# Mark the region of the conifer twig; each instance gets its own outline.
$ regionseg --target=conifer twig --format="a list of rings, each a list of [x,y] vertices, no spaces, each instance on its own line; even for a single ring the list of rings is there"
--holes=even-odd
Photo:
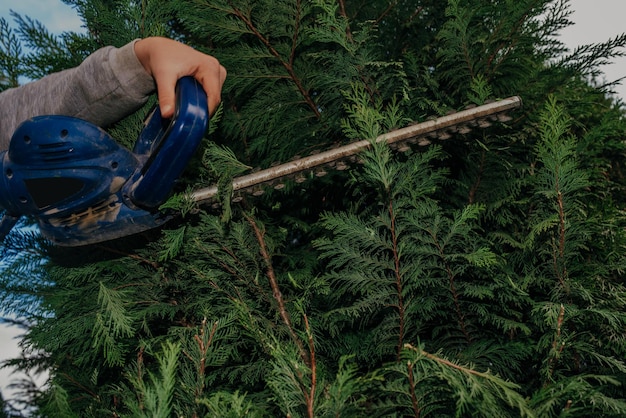
[[[212,345],[213,341],[218,325],[217,321],[213,322],[208,338],[206,342],[204,338],[206,333],[207,319],[205,316],[202,321],[200,332],[193,336],[194,341],[197,343],[199,352],[201,356],[198,367],[199,383],[196,387],[196,397],[200,398],[204,390],[205,382],[204,378],[206,371],[206,357],[209,349]]]
[[[398,0],[393,1],[389,3],[388,7],[375,19],[375,23],[378,24],[391,12],[391,10],[397,6],[398,2]]]
[[[93,391],[80,382],[71,375],[69,373],[61,372],[60,375],[67,379],[71,384],[84,391],[95,399],[99,398],[98,397],[98,394]]]
[[[295,21],[294,33],[292,39],[292,43],[289,60],[289,66],[293,66],[296,54],[297,41],[300,29],[300,22],[301,4],[301,0],[297,0],[296,4],[297,14]]]
[[[465,322],[463,313],[460,306],[459,297],[455,282],[455,276],[446,259],[444,251],[435,234],[431,232],[431,236],[442,260],[444,264],[446,275],[447,273],[449,284],[449,288],[452,295],[453,301],[455,308],[459,327],[465,338],[468,343],[471,343],[471,337],[468,332]]]
[[[340,11],[341,16],[345,18],[346,20],[346,35],[349,40],[353,39],[351,30],[349,22],[350,22],[349,18],[348,18],[346,9],[345,4],[345,0],[338,0]]]
[[[310,367],[310,360],[301,341],[295,332],[288,312],[287,311],[273,267],[270,254],[269,253],[265,242],[264,233],[251,216],[244,213],[244,216],[252,228],[259,244],[260,252],[265,264],[267,277],[269,281],[273,296],[278,306],[279,313],[283,322],[287,327],[293,341],[296,345],[303,361]]]
[[[423,10],[424,10],[424,6],[418,6],[420,7],[416,7],[416,9],[409,17],[405,22],[406,27],[407,26],[411,23],[412,23],[415,18],[420,15]]]
[[[410,361],[408,361],[407,364],[408,375],[410,392],[413,411],[416,418],[420,418],[421,412],[415,391],[415,379],[413,371],[413,363]]]
[[[303,315],[308,339],[310,356],[311,385],[309,394],[306,395],[308,416],[311,418],[315,417],[314,410],[314,403],[316,387],[317,380],[316,373],[316,363],[314,342],[307,315]]]
[[[552,344],[553,355],[549,360],[549,369],[548,371],[550,379],[555,372],[556,366],[564,348],[564,342],[561,341],[561,333],[562,327],[564,320],[565,309],[563,304],[561,304],[557,321],[555,333],[554,338]]]
[[[107,246],[97,246],[101,248],[106,251],[126,257],[133,259],[136,261],[149,265],[155,269],[159,271],[160,265],[159,263],[145,258],[135,253],[130,253],[123,251]]]
[[[438,363],[452,368],[460,371],[464,373],[480,377],[487,377],[487,373],[480,372],[470,368],[464,367],[444,358],[437,356],[417,347],[410,344],[405,344],[404,347],[417,352],[425,357]]]
[[[484,174],[485,164],[486,151],[483,149],[481,153],[480,163],[477,172],[476,181],[472,185],[469,192],[468,197],[468,204],[473,204],[475,201],[475,197],[481,183],[483,174]]]
[[[559,234],[558,255],[554,253],[554,268],[560,284],[566,292],[567,268],[564,262],[561,267],[559,266],[558,259],[563,260],[565,256],[565,237],[566,233],[565,214],[563,199],[563,195],[559,186],[559,178],[556,177],[557,200],[559,215]]]
[[[290,61],[285,61],[267,38],[262,34],[259,31],[249,18],[243,14],[243,12],[229,2],[236,17],[243,21],[248,28],[264,45],[273,56],[278,59],[289,75],[309,107],[314,113],[319,120],[321,114],[316,103],[315,103],[297,75]]]
[[[388,208],[391,224],[390,226],[392,238],[392,247],[394,262],[394,271],[396,283],[396,288],[398,296],[399,332],[397,350],[397,360],[400,359],[401,352],[403,345],[403,341],[405,326],[405,310],[403,296],[403,292],[402,277],[400,271],[400,262],[398,248],[398,243],[396,227],[396,220],[394,211],[393,202],[390,200]]]

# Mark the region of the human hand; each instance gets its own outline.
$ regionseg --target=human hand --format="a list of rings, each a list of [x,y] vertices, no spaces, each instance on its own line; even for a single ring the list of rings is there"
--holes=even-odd
[[[209,113],[213,114],[221,100],[221,90],[227,74],[226,70],[216,58],[202,53],[182,43],[164,37],[149,37],[136,42],[134,48],[137,57],[145,69],[154,79],[157,85],[157,92],[161,114],[165,119],[173,116],[175,104],[175,86],[179,78],[186,76],[192,76],[202,85],[208,100]]]

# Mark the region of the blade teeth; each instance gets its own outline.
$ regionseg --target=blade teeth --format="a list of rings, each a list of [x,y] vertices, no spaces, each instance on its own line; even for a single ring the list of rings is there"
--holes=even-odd
[[[458,127],[457,132],[460,134],[464,135],[470,133],[472,129],[471,128],[470,126],[466,125],[462,125]]]
[[[341,171],[347,169],[354,164],[361,164],[363,161],[356,149],[341,155],[333,154],[323,157],[323,162],[316,166],[307,165],[291,170],[280,177],[271,177],[267,180],[257,182],[249,186],[245,186],[233,193],[232,202],[240,202],[245,194],[251,194],[255,196],[262,196],[268,188],[272,187],[276,190],[281,190],[287,187],[290,181],[300,184],[311,178],[324,176],[328,174],[328,169]],[[414,130],[414,136],[403,139],[398,138],[394,141],[388,143],[391,148],[400,152],[406,152],[411,150],[411,145],[424,146],[430,145],[433,140],[444,141],[457,134],[464,135],[469,133],[475,128],[487,128],[494,123],[510,121],[514,118],[507,114],[507,109],[519,106],[519,98],[513,104],[507,103],[508,108],[501,107],[498,111],[492,111],[487,115],[476,112],[471,120],[463,119],[454,124],[442,123],[441,129],[428,132]],[[206,195],[199,194],[197,201],[210,200],[213,186],[207,189]],[[297,161],[303,157],[295,155],[290,161]],[[244,184],[254,177],[247,175]],[[426,121],[437,120],[437,116],[426,119]],[[313,155],[321,152],[316,150],[307,155]],[[471,109],[478,106],[470,105],[466,109]],[[339,143],[331,149],[341,147]],[[261,169],[250,171],[253,173]],[[333,158],[337,160],[327,161]]]
[[[482,129],[489,127],[493,124],[492,123],[486,119],[478,119],[477,122],[476,121],[478,127]]]

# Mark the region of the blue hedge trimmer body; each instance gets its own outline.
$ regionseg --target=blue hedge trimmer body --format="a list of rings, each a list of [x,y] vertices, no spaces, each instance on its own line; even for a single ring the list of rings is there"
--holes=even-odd
[[[163,119],[157,108],[148,118],[132,151],[121,146],[103,130],[83,120],[60,116],[36,117],[22,124],[13,135],[8,151],[0,153],[2,176],[0,180],[0,204],[6,211],[0,223],[0,240],[6,236],[21,216],[30,216],[37,220],[42,234],[56,244],[67,246],[85,245],[123,237],[160,226],[173,216],[158,210],[169,196],[175,183],[196,151],[205,133],[209,119],[206,96],[201,86],[189,76],[178,81],[176,115],[170,120]],[[232,179],[231,189],[233,202],[242,199],[241,192],[262,193],[264,187],[282,188],[286,179],[293,178],[296,183],[325,174],[327,168],[340,170],[358,159],[357,155],[374,142],[384,142],[396,150],[408,150],[411,145],[426,146],[433,140],[443,140],[454,135],[462,136],[474,128],[485,128],[493,122],[505,122],[510,119],[506,112],[521,106],[521,98],[514,96],[388,132],[372,140],[362,140]],[[193,191],[191,198],[199,204],[216,204],[217,185]]]
[[[205,133],[209,119],[206,95],[201,87],[193,78],[185,77],[178,81],[176,115],[171,119],[163,119],[157,107],[148,118],[132,151],[120,145],[102,129],[84,120],[61,116],[39,116],[22,123],[12,137],[9,150],[1,153],[0,204],[6,211],[0,223],[0,238],[6,236],[21,216],[31,216],[35,218],[43,235],[56,244],[68,246],[84,245],[118,238],[160,226],[168,220],[168,216],[158,211],[159,206],[169,197],[175,183],[196,151]]]

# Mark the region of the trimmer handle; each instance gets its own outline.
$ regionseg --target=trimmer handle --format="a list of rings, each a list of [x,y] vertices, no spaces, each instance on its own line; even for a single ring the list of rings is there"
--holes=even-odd
[[[176,90],[176,106],[175,115],[170,119],[163,119],[158,106],[149,118],[136,143],[133,152],[140,160],[144,160],[142,165],[126,184],[124,188],[124,195],[132,204],[145,209],[155,209],[166,200],[175,183],[186,167],[189,161],[196,151],[207,129],[209,118],[207,97],[201,85],[193,77],[183,77],[178,82]]]
[[[58,245],[75,246],[105,241],[129,235],[160,226],[169,219],[169,215],[159,212],[158,208],[168,197],[175,183],[196,151],[205,133],[209,119],[206,95],[201,86],[190,76],[178,80],[176,91],[176,108],[174,118],[163,119],[158,108],[148,118],[132,152],[119,144],[107,132],[87,121],[65,116],[42,115],[25,121],[15,130],[8,150],[0,152],[0,205],[6,212],[0,223],[0,242],[22,215],[35,217],[43,235]]]

